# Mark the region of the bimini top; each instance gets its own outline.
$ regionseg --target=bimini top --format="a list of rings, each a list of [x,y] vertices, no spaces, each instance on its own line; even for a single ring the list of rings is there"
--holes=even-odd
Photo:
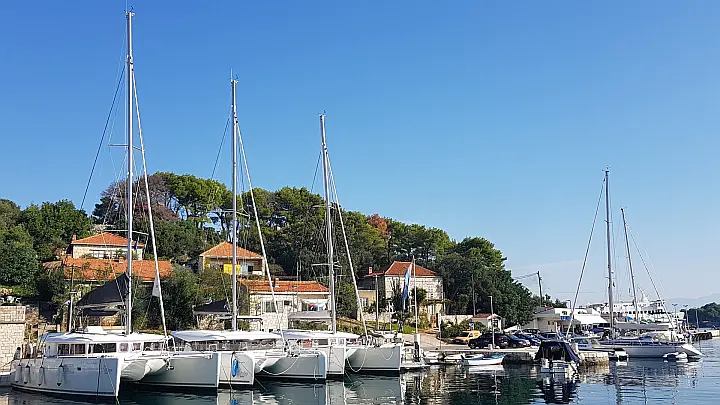
[[[290,329],[292,330],[275,331],[274,334],[279,335],[282,333],[282,336],[287,339],[327,339],[334,338],[355,339],[359,338],[359,335],[351,333],[345,332],[338,332],[334,333],[329,331],[316,331],[304,330]]]
[[[48,333],[43,335],[40,341],[47,343],[104,343],[137,342],[156,342],[165,340],[163,335],[143,333],[132,333],[128,335],[116,333],[101,332],[79,332],[57,333]]]
[[[556,340],[546,340],[541,342],[540,346],[535,356],[535,360],[547,359],[552,360],[559,360],[579,362],[580,360],[578,356],[574,351],[568,342]]]
[[[189,330],[187,331],[177,331],[171,332],[171,335],[184,341],[245,341],[271,339],[276,341],[281,337],[271,333],[259,331],[228,331],[206,330]]]

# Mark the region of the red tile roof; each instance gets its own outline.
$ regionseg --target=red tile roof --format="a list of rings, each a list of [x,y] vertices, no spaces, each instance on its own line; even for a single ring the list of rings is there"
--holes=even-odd
[[[111,280],[126,271],[126,261],[120,262],[114,260],[89,258],[73,258],[68,256],[62,259],[62,265],[66,278],[69,279],[74,276],[75,280]],[[144,281],[153,281],[155,277],[155,268],[153,260],[134,260],[132,268],[134,276],[140,277]],[[161,278],[172,274],[172,264],[168,261],[158,261],[158,267]]]
[[[232,244],[225,241],[204,252],[199,256],[204,257],[213,257],[217,258],[222,257],[232,257]],[[237,246],[237,257],[241,258],[250,259],[263,259],[263,256],[243,248]]]
[[[85,238],[81,239],[73,239],[70,245],[89,245],[110,246],[127,247],[128,242],[127,238],[107,232],[102,233]],[[138,241],[138,247],[145,247],[144,243]]]
[[[275,281],[274,290],[276,293],[287,292],[315,292],[322,293],[329,292],[329,289],[316,281],[279,281]],[[268,280],[241,280],[241,284],[246,286],[250,292],[271,292]]]
[[[499,315],[495,314],[494,317],[492,314],[488,313],[480,313],[473,315],[472,319],[490,319],[491,317],[496,318],[500,318]]]
[[[384,272],[367,274],[365,277],[374,277],[375,275],[394,276],[403,276],[412,262],[404,262],[394,261],[390,267]],[[415,275],[418,277],[437,277],[436,273],[428,269],[416,264],[416,267],[414,271],[411,268],[411,275]]]

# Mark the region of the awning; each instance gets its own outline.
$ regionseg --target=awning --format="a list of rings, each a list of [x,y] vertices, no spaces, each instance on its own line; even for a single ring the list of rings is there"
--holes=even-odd
[[[227,300],[220,300],[216,301],[213,301],[206,304],[198,305],[193,308],[193,315],[231,315],[230,307],[229,306]]]
[[[90,308],[86,307],[81,310],[81,316],[104,317],[113,316],[120,312],[120,310],[115,308]]]
[[[600,316],[596,315],[582,314],[576,314],[574,322],[584,325],[601,324],[605,324],[610,322]]]
[[[127,275],[123,273],[115,279],[107,282],[101,286],[92,290],[83,296],[77,303],[77,308],[96,307],[104,307],[116,305],[124,305],[124,300],[128,292],[128,283],[129,279]]]
[[[331,321],[330,313],[327,311],[297,311],[299,312],[294,312],[288,315],[288,320],[291,321]]]
[[[301,301],[306,304],[311,305],[313,305],[326,306],[329,300],[330,299],[321,299],[318,298],[314,299],[302,299]]]

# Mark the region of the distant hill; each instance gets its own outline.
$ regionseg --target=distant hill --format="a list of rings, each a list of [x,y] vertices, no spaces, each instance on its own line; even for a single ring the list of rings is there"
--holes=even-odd
[[[720,293],[715,293],[713,294],[696,298],[674,298],[666,300],[667,306],[671,310],[673,304],[678,304],[678,310],[682,309],[685,304],[692,308],[700,307],[706,304],[714,302],[720,303]]]

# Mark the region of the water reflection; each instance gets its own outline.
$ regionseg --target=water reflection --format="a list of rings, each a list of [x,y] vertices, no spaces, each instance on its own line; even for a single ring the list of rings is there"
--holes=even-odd
[[[720,392],[720,349],[717,354],[711,347],[708,357],[699,362],[671,363],[655,360],[630,359],[627,363],[612,363],[608,366],[583,370],[577,378],[542,378],[537,367],[519,366],[463,367],[458,366],[434,367],[424,372],[406,374],[400,377],[349,376],[345,381],[329,381],[325,384],[312,384],[263,382],[251,390],[233,391],[223,390],[216,395],[200,395],[146,392],[126,392],[119,400],[119,405],[164,405],[179,404],[186,405],[296,404],[323,405],[391,404],[537,404],[541,403],[556,404],[582,403],[591,405],[600,404],[717,404]],[[66,405],[87,404],[38,395],[16,392],[0,393],[0,405],[45,405],[62,403]]]

